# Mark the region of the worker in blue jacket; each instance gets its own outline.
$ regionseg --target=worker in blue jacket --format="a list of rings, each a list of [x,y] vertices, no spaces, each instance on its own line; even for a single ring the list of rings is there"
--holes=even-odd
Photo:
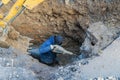
[[[47,64],[53,64],[57,62],[58,62],[57,55],[56,56],[57,52],[59,54],[74,54],[66,50],[59,45],[61,45],[63,41],[63,37],[61,36],[52,36],[48,39],[41,45],[40,46],[39,48],[28,50],[28,51],[32,56],[39,57],[37,58],[41,61],[40,62]]]

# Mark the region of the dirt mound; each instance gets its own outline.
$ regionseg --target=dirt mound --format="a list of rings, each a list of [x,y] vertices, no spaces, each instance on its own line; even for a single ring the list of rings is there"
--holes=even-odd
[[[19,32],[18,32],[11,26],[9,26],[8,30],[8,34],[6,34],[3,36],[1,38],[2,41],[0,41],[0,47],[5,48],[9,48],[11,46],[15,48],[26,52],[29,46],[29,42],[31,39],[27,37],[20,35]]]

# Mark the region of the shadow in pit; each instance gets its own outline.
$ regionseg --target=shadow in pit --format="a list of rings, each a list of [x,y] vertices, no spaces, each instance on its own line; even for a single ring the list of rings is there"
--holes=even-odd
[[[60,65],[64,66],[68,64],[73,62],[73,58],[74,58],[78,57],[76,56],[79,55],[79,49],[80,45],[79,47],[78,42],[73,41],[75,40],[70,39],[68,40],[67,38],[68,43],[66,44],[62,43],[64,44],[62,46],[69,51],[73,52],[74,54],[73,55],[63,54],[57,54],[57,58],[59,62],[55,62],[54,64],[48,64],[50,65],[46,64],[49,66],[54,66],[52,67],[57,66],[62,66]],[[38,48],[40,46],[35,44],[29,47],[35,48]],[[40,61],[38,56],[29,55],[32,56],[34,58],[39,60],[39,62],[43,63],[43,62]],[[66,43],[66,41],[64,42]],[[46,63],[44,63],[44,64],[45,64]]]

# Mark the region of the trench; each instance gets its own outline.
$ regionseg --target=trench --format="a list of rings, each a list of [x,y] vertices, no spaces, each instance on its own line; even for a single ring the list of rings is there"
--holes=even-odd
[[[63,66],[73,62],[73,60],[72,59],[78,56],[79,54],[80,56],[80,50],[79,49],[80,47],[79,42],[76,42],[70,38],[66,38],[66,40],[64,40],[62,45],[61,46],[65,48],[65,49],[74,53],[74,55],[70,55],[66,54],[62,55],[64,54],[57,54],[57,56],[59,60],[59,64]],[[40,44],[37,43],[37,45],[35,40],[31,42],[35,43],[31,46],[30,47],[34,49],[35,48],[40,48],[38,47],[42,44],[38,43]],[[71,45],[72,45],[72,46],[71,47]]]
[[[120,24],[119,20],[120,20],[119,0],[67,0],[49,0],[44,2],[33,10],[31,11],[27,10],[11,24],[18,32],[15,36],[14,31],[7,37],[11,38],[6,40],[12,47],[5,49],[1,48],[0,51],[0,56],[4,58],[0,58],[0,67],[4,68],[6,69],[1,70],[1,72],[13,70],[13,72],[6,74],[8,78],[20,80],[37,80],[36,78],[42,79],[45,80],[76,80],[80,79],[82,74],[81,71],[81,61],[83,66],[84,65],[88,64],[90,63],[86,63],[86,60],[92,59],[100,57],[101,51],[106,49],[119,37],[120,33]],[[29,37],[33,39],[32,42],[34,45],[31,47],[35,48],[42,44],[45,40],[51,36],[52,35],[61,35],[65,38],[62,46],[66,49],[74,53],[74,55],[58,55],[58,56],[60,60],[60,65],[58,66],[51,67],[41,63],[36,59],[28,55],[27,54],[26,49],[27,49],[29,45],[29,41],[26,39]],[[35,73],[35,75],[31,74],[31,76],[25,77],[22,75],[19,77],[17,72],[19,72],[19,70],[23,71],[19,73],[23,74],[28,75],[30,74],[28,73]],[[9,10],[9,6],[14,3],[10,2],[12,3],[8,6],[1,10],[4,11]],[[0,78],[1,79],[6,78],[2,74]],[[26,38],[22,36],[27,36],[27,38]],[[9,66],[9,69],[5,68]],[[83,77],[81,80],[85,80]],[[12,62],[13,59],[13,64]],[[8,63],[10,64],[5,64]],[[16,76],[17,73],[18,75]]]

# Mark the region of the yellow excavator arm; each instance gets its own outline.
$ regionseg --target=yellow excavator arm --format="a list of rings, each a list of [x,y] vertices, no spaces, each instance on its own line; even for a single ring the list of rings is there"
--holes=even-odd
[[[26,8],[31,10],[32,9],[45,0],[17,0],[8,13],[4,18],[2,15],[0,15],[0,19],[1,18],[3,17],[3,18],[0,22],[0,28],[1,28],[5,29],[7,25],[11,23],[20,13],[21,15],[21,13],[25,8],[26,10]],[[3,5],[6,4],[10,1],[12,0],[2,0],[0,3],[1,4]]]

